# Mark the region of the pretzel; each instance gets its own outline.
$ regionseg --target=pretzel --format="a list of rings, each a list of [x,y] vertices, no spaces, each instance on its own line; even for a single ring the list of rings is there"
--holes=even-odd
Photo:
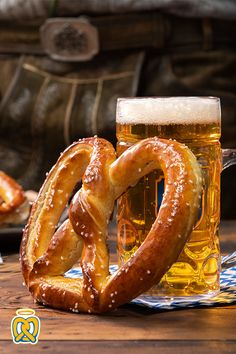
[[[46,178],[31,212],[28,224],[25,229],[21,247],[22,270],[26,285],[36,301],[52,307],[77,312],[100,313],[112,310],[136,297],[158,282],[179,256],[193,228],[197,215],[202,186],[201,172],[195,157],[186,146],[174,141],[152,138],[144,140],[129,148],[117,159],[112,145],[104,139],[96,138],[88,138],[79,141],[70,146],[61,156]],[[162,169],[165,177],[165,191],[158,215],[151,229],[143,243],[130,259],[112,275],[109,274],[109,256],[106,244],[108,223],[112,212],[115,200],[131,186],[135,185],[140,179],[155,169]],[[70,205],[69,217],[59,229],[55,232],[58,221],[75,185],[82,178],[83,184],[81,188],[75,195]],[[64,273],[71,268],[80,257],[83,277],[78,279],[65,278]]]
[[[1,199],[0,206],[0,223],[4,224],[12,222],[17,221],[17,222],[22,220],[22,207],[25,203],[26,199],[24,192],[21,186],[12,178],[2,171],[0,171],[0,201]]]

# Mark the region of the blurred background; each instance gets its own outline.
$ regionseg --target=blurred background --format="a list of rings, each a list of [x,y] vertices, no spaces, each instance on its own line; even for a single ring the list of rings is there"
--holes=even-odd
[[[97,134],[115,143],[115,111],[117,98],[131,96],[220,96],[222,107],[222,147],[236,149],[236,0],[136,0],[104,1],[92,0],[0,0],[0,169],[17,179],[24,189],[38,190],[45,178],[45,174],[56,161],[60,152],[67,146],[79,138]],[[236,166],[222,172],[222,219],[236,219],[235,201],[236,197]]]

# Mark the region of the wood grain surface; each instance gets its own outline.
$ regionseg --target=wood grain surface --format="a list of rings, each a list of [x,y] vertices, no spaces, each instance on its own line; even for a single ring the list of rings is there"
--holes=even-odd
[[[39,353],[43,352],[54,353],[96,353],[100,352],[107,353],[157,353],[209,353],[236,353],[236,305],[209,308],[189,309],[170,311],[154,311],[130,305],[126,305],[113,312],[105,315],[95,316],[70,313],[43,307],[33,303],[32,299],[27,290],[22,284],[22,278],[17,254],[4,256],[4,264],[0,266],[0,353],[18,353],[29,352]],[[28,345],[15,345],[12,341],[10,329],[11,320],[15,314],[16,309],[26,307],[34,308],[41,321],[41,330],[38,344],[36,346]],[[236,243],[236,222],[222,222],[221,238],[223,251],[229,251]],[[112,238],[111,249],[115,250],[114,238]]]
[[[51,353],[55,354],[62,353],[68,354],[72,353],[81,354],[122,354],[120,353],[151,354],[157,353],[164,354],[179,354],[177,353],[186,354],[207,354],[212,353],[217,354],[236,353],[236,342],[232,341],[170,341],[105,341],[57,341],[44,341],[40,340],[36,346],[29,346],[28,344],[26,349],[23,345],[16,348],[15,344],[9,341],[1,341],[2,349],[3,349],[2,353],[16,353],[14,352],[25,354],[27,348],[27,353],[41,354],[42,353]]]

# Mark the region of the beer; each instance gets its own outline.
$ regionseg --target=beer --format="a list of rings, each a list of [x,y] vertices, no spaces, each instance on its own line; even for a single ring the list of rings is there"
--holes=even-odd
[[[164,98],[120,99],[117,105],[117,151],[119,155],[130,146],[140,140],[148,137],[157,136],[161,138],[174,139],[187,145],[193,152],[197,158],[202,168],[204,185],[198,221],[187,243],[178,260],[164,276],[159,284],[149,291],[150,294],[162,297],[188,297],[211,296],[217,293],[219,289],[220,259],[219,241],[220,195],[221,150],[219,140],[221,132],[220,111],[220,103],[218,98],[177,97],[175,98]],[[164,190],[165,184],[162,171],[156,170],[140,180],[137,185],[131,188],[118,199],[118,213],[117,217],[118,229],[118,245],[119,261],[122,265],[138,248],[145,238],[157,216]]]

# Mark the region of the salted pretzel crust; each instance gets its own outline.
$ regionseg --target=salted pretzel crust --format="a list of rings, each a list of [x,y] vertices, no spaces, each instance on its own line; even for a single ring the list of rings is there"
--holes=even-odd
[[[26,198],[23,190],[21,186],[12,178],[2,171],[0,171],[0,197],[1,201],[0,206],[0,224],[7,222],[10,216],[14,214],[17,210],[24,202]]]
[[[189,236],[196,220],[202,188],[201,170],[194,156],[186,146],[175,141],[153,138],[146,139],[129,148],[117,160],[114,149],[110,143],[101,138],[87,138],[79,141],[68,148],[61,156],[48,175],[33,206],[30,217],[23,236],[21,247],[21,256],[22,270],[25,282],[35,300],[46,305],[76,312],[101,313],[111,310],[131,300],[159,282],[165,273],[177,259]],[[155,169],[162,169],[165,177],[165,191],[158,215],[144,242],[131,258],[115,274],[109,275],[109,256],[106,244],[108,223],[113,209],[115,200],[131,186],[135,185],[140,179]],[[73,198],[70,206],[69,219],[55,232],[57,223],[74,187],[82,177],[83,185]],[[64,273],[71,268],[80,257],[83,277],[78,279],[65,278]]]

